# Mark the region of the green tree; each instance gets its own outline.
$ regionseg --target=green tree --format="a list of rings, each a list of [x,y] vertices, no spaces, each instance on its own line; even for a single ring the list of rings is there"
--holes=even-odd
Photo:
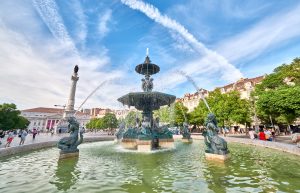
[[[168,124],[172,124],[174,121],[171,119],[173,118],[172,113],[172,108],[168,106],[164,106],[159,109],[154,111],[154,115],[152,116],[157,117],[159,117],[160,121],[160,122]]]
[[[209,112],[207,108],[202,100],[200,100],[198,105],[189,115],[190,119],[189,123],[195,126],[203,126],[207,115]]]
[[[174,108],[174,117],[175,125],[178,126],[182,126],[183,124],[183,122],[187,121],[188,123],[189,119],[187,111],[188,112],[187,106],[186,108],[181,102],[176,102]]]
[[[212,111],[216,116],[218,121],[218,125],[222,127],[226,126],[230,126],[235,123],[238,124],[243,124],[251,122],[250,113],[250,102],[244,99],[240,99],[240,94],[236,91],[230,92],[223,95],[218,88],[212,92],[211,91],[209,95],[206,99]],[[198,106],[190,114],[190,123],[196,125],[203,125],[209,111],[204,102],[200,99]]]
[[[111,129],[112,128],[117,128],[118,126],[118,121],[115,115],[116,114],[110,113],[106,113],[104,117],[102,118],[103,124],[104,127],[107,128]]]
[[[269,119],[270,115],[276,123],[282,123],[291,124],[296,118],[300,116],[300,66],[300,58],[296,58],[289,64],[284,64],[274,69],[273,73],[266,76],[262,83],[255,87],[255,92],[253,93],[253,97],[257,98],[256,107],[257,113],[260,119],[268,123],[270,123]]]
[[[30,122],[25,118],[21,116],[20,115],[21,112],[18,110],[15,104],[11,104],[3,103],[5,104],[0,104],[0,129],[7,130],[9,130],[19,128],[26,128],[29,124]]]
[[[138,117],[140,119],[142,118],[142,114],[139,112],[131,111],[126,115],[125,119],[125,123],[126,127],[134,127],[136,124],[136,118]]]

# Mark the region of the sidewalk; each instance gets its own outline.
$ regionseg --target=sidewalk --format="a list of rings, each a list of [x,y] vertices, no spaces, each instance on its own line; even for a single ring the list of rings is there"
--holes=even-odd
[[[28,134],[25,140],[25,141],[24,145],[41,143],[44,142],[53,142],[53,141],[57,142],[61,138],[69,136],[69,133],[57,134],[52,135],[49,133],[41,133],[37,135],[33,141],[33,137],[32,134]],[[88,132],[89,133],[84,133],[84,138],[89,137],[94,137],[105,136],[109,136],[105,133],[99,133],[101,132],[96,133]],[[10,146],[11,147],[18,147],[21,139],[17,136],[15,136]],[[5,147],[6,142],[7,138],[7,134],[4,139],[1,140],[2,144],[0,146],[0,150]]]

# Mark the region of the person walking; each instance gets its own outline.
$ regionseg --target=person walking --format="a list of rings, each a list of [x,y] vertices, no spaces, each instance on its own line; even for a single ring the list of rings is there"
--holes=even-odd
[[[26,137],[28,134],[26,130],[22,130],[21,135],[21,139],[19,145],[23,145],[25,141]]]
[[[5,137],[5,133],[1,128],[0,131],[0,146],[2,144],[1,140]]]
[[[5,148],[8,147],[10,147],[10,145],[14,137],[15,136],[13,131],[11,129],[8,134],[7,142],[5,146]]]
[[[37,129],[35,127],[32,132],[33,136],[33,139],[34,141],[37,134]]]

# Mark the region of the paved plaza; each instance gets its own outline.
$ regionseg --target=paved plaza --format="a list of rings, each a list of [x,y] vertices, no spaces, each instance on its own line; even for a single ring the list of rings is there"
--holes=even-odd
[[[56,142],[61,138],[69,136],[69,134],[68,133],[60,134],[55,134],[51,135],[50,133],[41,133],[35,136],[37,137],[34,140],[32,134],[28,134],[25,141],[24,145],[35,144],[36,144],[44,142],[52,142],[52,141]],[[107,133],[101,132],[93,133],[95,132],[87,132],[89,133],[85,133],[84,136],[85,138],[98,137],[110,136],[112,135],[107,135]],[[19,147],[20,139],[20,138],[16,136],[13,140],[10,146],[11,147]],[[5,147],[7,136],[5,138],[1,140],[2,144],[0,146],[0,152],[1,150],[1,149],[5,148]]]

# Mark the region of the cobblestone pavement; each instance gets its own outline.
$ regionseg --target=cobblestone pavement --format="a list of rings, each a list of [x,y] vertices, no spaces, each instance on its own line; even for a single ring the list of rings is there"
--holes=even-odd
[[[39,143],[43,142],[52,141],[57,141],[63,137],[69,136],[69,134],[68,133],[60,134],[55,134],[51,135],[50,133],[39,133],[41,134],[37,134],[34,140],[32,134],[28,134],[25,140],[25,141],[24,145],[29,144]],[[107,133],[100,133],[102,132],[95,133],[90,132],[88,133],[84,133],[84,137],[92,137],[103,136],[107,136]],[[15,136],[10,146],[10,147],[14,147],[19,146],[20,141],[21,139],[17,136]],[[7,141],[7,135],[2,139],[1,140],[2,144],[0,145],[0,149],[3,148],[5,148],[5,145]]]

